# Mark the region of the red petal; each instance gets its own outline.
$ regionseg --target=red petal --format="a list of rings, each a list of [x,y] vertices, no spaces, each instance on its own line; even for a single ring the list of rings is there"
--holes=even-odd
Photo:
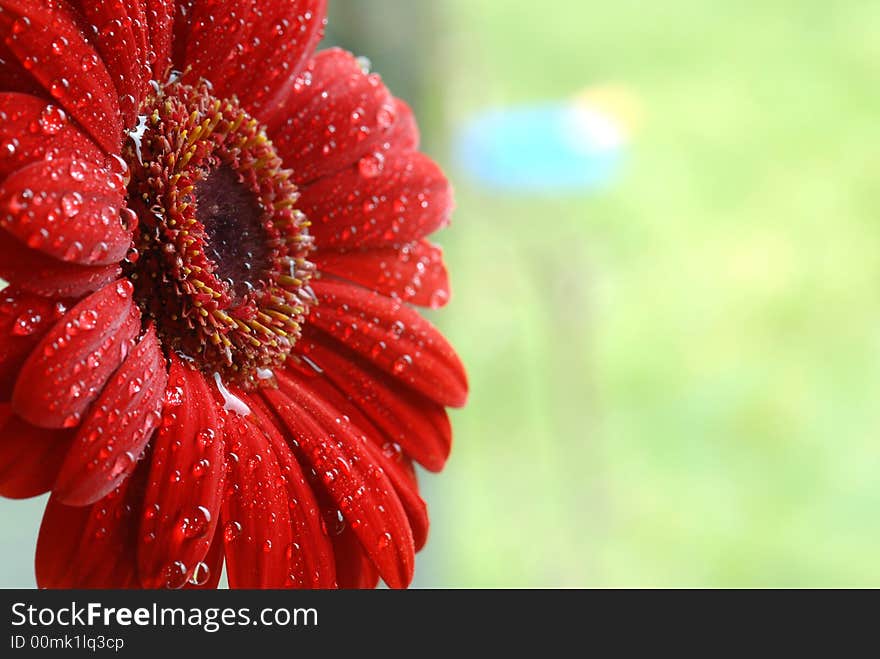
[[[402,152],[415,151],[418,149],[420,142],[420,134],[414,114],[407,103],[400,99],[394,98],[397,119],[388,138],[390,150]]]
[[[381,432],[377,440],[380,445],[388,441],[399,444],[410,456],[431,471],[441,471],[448,457],[452,439],[451,427],[444,407],[401,384],[344,348],[332,344],[315,332],[307,332],[301,340],[300,349],[307,352],[308,358],[322,370],[324,377],[328,379],[347,397],[349,404],[363,413]]]
[[[167,379],[165,364],[154,329],[151,325],[144,336],[108,382],[84,419],[58,476],[54,489],[56,497],[62,504],[79,506],[91,504],[107,495],[129,476],[158,423],[162,397]]]
[[[285,163],[293,169],[293,180],[299,184],[309,182],[348,166],[369,153],[380,149],[396,119],[394,99],[377,74],[365,74],[353,54],[335,48],[318,53],[297,76],[284,104],[284,121],[277,126],[270,125],[270,135]]]
[[[13,409],[26,420],[41,427],[75,427],[92,401],[98,396],[111,375],[122,362],[140,329],[140,313],[132,301],[132,286],[127,280],[111,283],[79,303],[62,318],[39,343],[24,364],[13,392]]]
[[[7,92],[18,92],[35,95],[44,95],[45,91],[37,80],[22,66],[18,59],[5,43],[5,40],[0,40],[0,90]]]
[[[423,547],[427,539],[428,523],[427,507],[419,495],[415,474],[410,460],[403,453],[401,446],[385,437],[370,420],[363,415],[361,408],[349,400],[324,377],[316,374],[304,375],[296,371],[288,371],[287,376],[298,382],[299,386],[309,389],[325,402],[350,418],[353,425],[371,440],[365,444],[375,464],[382,467],[392,483],[400,499],[412,530],[416,552]],[[440,409],[445,421],[445,410]]]
[[[222,507],[227,571],[230,588],[277,588],[288,587],[294,537],[292,533],[288,495],[285,481],[269,440],[247,417],[231,414],[226,421],[225,436],[229,453],[227,479]]]
[[[312,223],[310,230],[321,249],[363,248],[405,244],[423,237],[448,224],[453,205],[451,189],[443,173],[432,160],[420,153],[391,153],[374,161],[374,166],[364,168],[364,158],[358,164],[302,188],[298,207]]]
[[[205,560],[219,520],[224,466],[221,414],[202,375],[174,356],[169,375],[161,428],[155,437],[140,533],[142,540],[138,550],[139,575],[145,587],[175,586],[176,582],[192,580],[196,565]]]
[[[406,458],[392,446],[381,448],[370,442],[365,444],[375,463],[382,467],[392,484],[406,513],[413,535],[416,553],[425,546],[427,540],[429,527],[429,518],[426,504],[419,494],[417,484],[411,472],[411,466],[406,464]]]
[[[247,111],[266,122],[285,97],[303,63],[312,53],[323,35],[326,12],[326,0],[234,0],[205,0],[190,4],[192,15],[188,18],[187,51],[183,67],[192,66],[188,79],[206,78],[212,82],[215,95],[221,98],[237,95]],[[253,67],[259,62],[259,74]]]
[[[76,155],[100,162],[103,156],[98,146],[72,122],[66,112],[57,105],[31,94],[11,93],[0,93],[0,180],[15,171],[31,163],[47,158]]]
[[[49,161],[35,162],[9,176],[0,188],[0,225],[28,246],[65,261],[89,265],[104,265],[118,262],[127,252],[131,243],[131,236],[120,220],[120,211],[123,207],[125,191],[117,174],[84,159],[72,158],[60,158]]]
[[[147,21],[149,28],[148,34],[149,38],[148,61],[152,68],[154,80],[165,80],[167,71],[171,64],[172,31],[175,15],[175,0],[145,0]]]
[[[0,229],[0,277],[30,292],[44,296],[77,298],[94,291],[119,277],[122,269],[116,264],[101,266],[85,266],[63,262],[22,245],[15,239]]]
[[[124,127],[135,126],[137,111],[152,73],[148,65],[146,49],[146,31],[148,27],[141,0],[106,0],[102,2],[91,0],[71,0],[72,4],[83,14],[93,30],[90,37],[102,59],[116,90]]]
[[[387,373],[442,405],[457,407],[465,405],[468,386],[464,368],[454,350],[436,328],[411,308],[387,297],[342,283],[319,280],[312,283],[319,300],[309,316],[309,323],[327,333],[358,353]]]
[[[171,45],[172,64],[180,68],[185,60],[187,45],[191,38],[190,32],[193,23],[194,5],[197,0],[175,0],[176,11],[173,11],[173,19]],[[233,13],[237,15],[240,13],[240,9],[236,9]]]
[[[27,293],[13,285],[0,292],[0,337],[4,337],[0,343],[0,402],[9,400],[23,363],[40,340],[67,310],[66,304]]]
[[[0,403],[0,496],[18,499],[36,496],[50,490],[71,442],[71,431],[47,430],[34,427],[11,413],[11,406],[7,403]]]
[[[376,568],[365,553],[356,535],[347,527],[338,535],[332,538],[333,546],[336,562],[336,569],[338,577],[338,588],[343,589],[373,589],[378,585],[379,574]]]
[[[42,588],[133,588],[139,586],[134,558],[137,542],[137,524],[145,470],[142,468],[105,498],[89,507],[74,507],[62,505],[53,495],[48,502],[38,537],[36,553],[36,573],[38,586]]]
[[[319,250],[313,259],[321,272],[335,275],[394,298],[399,298],[408,303],[435,308],[445,305],[449,298],[449,284],[441,247],[422,240],[406,244],[398,248],[390,247],[359,251],[340,252]]]
[[[318,476],[319,481],[354,531],[385,582],[392,588],[406,587],[411,582],[414,565],[414,545],[412,533],[404,510],[392,484],[381,468],[373,463],[364,445],[365,439],[341,414],[283,373],[276,374],[279,390],[263,389],[261,393],[275,411],[299,445],[300,459],[306,460]]]
[[[218,524],[208,552],[203,560],[194,570],[194,575],[186,585],[186,589],[193,589],[210,590],[217,589],[222,573],[224,558],[224,543],[222,529],[222,525]]]
[[[32,62],[30,72],[43,86],[95,139],[110,154],[116,153],[120,147],[122,127],[116,90],[103,62],[76,24],[77,14],[65,3],[47,3],[43,0],[0,0],[0,33],[8,35],[6,45],[22,64]]]
[[[269,440],[278,462],[286,487],[293,534],[293,541],[289,555],[290,571],[288,585],[307,588],[336,588],[335,566],[332,545],[323,529],[320,510],[313,491],[307,481],[287,439],[283,437],[276,424],[275,417],[259,397],[250,397],[238,392],[251,409],[253,422],[261,428]]]

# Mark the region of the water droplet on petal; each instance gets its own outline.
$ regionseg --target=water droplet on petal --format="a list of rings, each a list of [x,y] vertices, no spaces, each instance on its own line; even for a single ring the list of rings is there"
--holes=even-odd
[[[386,129],[393,125],[396,120],[396,112],[393,106],[385,104],[377,111],[377,123],[381,128]]]
[[[88,309],[82,311],[77,318],[77,325],[79,329],[88,330],[94,329],[98,320],[98,312],[93,309]]]
[[[210,567],[204,562],[198,562],[194,568],[189,583],[196,586],[202,586],[206,584],[210,576]]]
[[[119,456],[115,461],[111,470],[110,475],[111,478],[115,478],[129,469],[136,461],[135,457],[131,452],[126,451]]]
[[[364,74],[369,74],[372,66],[370,59],[364,56],[360,56],[355,59],[359,67]]]
[[[45,134],[49,135],[53,135],[59,132],[67,123],[67,117],[65,112],[59,107],[50,104],[46,106],[40,114],[39,123],[40,127]]]
[[[68,170],[70,177],[75,180],[80,182],[85,180],[85,175],[88,167],[83,162],[76,160],[72,160]]]
[[[91,53],[83,56],[80,61],[80,67],[82,71],[87,72],[93,69],[98,63],[99,59],[97,53]]]
[[[33,334],[37,330],[42,319],[39,313],[33,312],[27,312],[17,317],[13,324],[12,333],[17,336],[25,336]]]
[[[225,524],[224,529],[224,540],[228,543],[235,541],[240,535],[242,531],[242,528],[240,523],[236,521],[230,521]]]
[[[177,590],[182,588],[186,585],[187,577],[187,569],[185,564],[180,561],[175,561],[167,566],[164,572],[166,588]]]
[[[412,358],[408,355],[405,354],[400,357],[393,363],[392,368],[394,374],[399,374],[401,373],[412,364]]]
[[[205,506],[198,506],[195,510],[190,513],[188,517],[184,518],[182,525],[184,536],[189,539],[193,539],[203,537],[208,532],[211,519],[210,511]]]
[[[13,35],[18,36],[26,32],[30,25],[30,20],[25,16],[21,16],[14,21],[12,27],[12,31]]]
[[[70,218],[75,217],[80,211],[83,201],[82,195],[76,191],[70,191],[63,194],[61,198],[61,205],[63,213]]]
[[[358,170],[361,176],[365,178],[374,178],[380,174],[384,165],[384,156],[378,152],[370,155],[365,156],[358,161]]]

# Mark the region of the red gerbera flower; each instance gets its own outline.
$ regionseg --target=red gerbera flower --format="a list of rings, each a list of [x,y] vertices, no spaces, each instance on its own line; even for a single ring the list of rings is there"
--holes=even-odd
[[[434,472],[443,468],[452,438],[445,407],[463,405],[468,389],[462,365],[445,339],[409,305],[440,307],[449,297],[441,251],[424,237],[447,223],[453,201],[446,178],[432,161],[417,151],[418,134],[411,111],[353,56],[336,48],[313,54],[325,24],[325,0],[0,0],[0,276],[11,284],[0,295],[0,495],[25,498],[52,490],[36,550],[37,581],[43,587],[215,587],[224,561],[232,587],[374,587],[380,577],[392,587],[407,586],[429,527],[425,505],[418,493],[413,461]]]

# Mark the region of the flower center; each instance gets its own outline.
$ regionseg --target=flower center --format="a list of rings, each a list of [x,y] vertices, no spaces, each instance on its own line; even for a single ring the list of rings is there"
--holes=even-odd
[[[233,100],[214,99],[206,82],[191,86],[172,81],[163,86],[156,85],[143,105],[138,128],[132,132],[124,153],[130,169],[129,204],[139,218],[133,248],[126,262],[126,273],[135,286],[137,300],[146,317],[154,320],[165,345],[196,362],[207,374],[218,373],[243,385],[256,385],[262,370],[284,362],[300,335],[301,324],[314,297],[308,285],[314,267],[306,258],[312,246],[304,215],[295,209],[297,190],[261,126]]]
[[[195,186],[196,208],[196,217],[203,226],[207,240],[208,257],[216,264],[215,274],[230,287],[234,299],[240,300],[256,288],[260,274],[270,270],[268,236],[262,224],[262,211],[256,198],[248,188],[240,184],[234,171],[228,165],[222,165]]]

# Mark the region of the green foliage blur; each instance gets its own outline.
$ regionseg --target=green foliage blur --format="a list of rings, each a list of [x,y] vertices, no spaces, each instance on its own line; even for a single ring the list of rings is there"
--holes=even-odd
[[[459,204],[452,228],[441,234],[453,280],[453,302],[435,318],[459,349],[472,377],[469,407],[454,414],[455,447],[446,472],[425,479],[433,517],[432,538],[416,572],[419,586],[878,586],[880,534],[880,125],[880,3],[864,1],[750,0],[734,3],[559,0],[543,4],[520,0],[456,0],[444,4],[434,69],[442,72],[433,91],[451,130],[480,108],[566,98],[593,84],[624,84],[640,99],[644,116],[622,175],[606,192],[565,198],[509,198],[481,191],[451,169]],[[442,139],[429,140],[435,156],[445,163]]]
[[[431,539],[418,560],[416,587],[745,586],[880,586],[880,210],[880,3],[868,0],[742,0],[733,4],[695,0],[588,2],[581,0],[332,0],[330,41],[366,54],[396,92],[416,106],[428,151],[445,166],[456,186],[458,207],[452,227],[434,237],[444,245],[454,288],[450,306],[430,316],[457,346],[470,374],[472,393],[467,408],[453,413],[455,436],[452,458],[443,474],[421,477],[432,515]],[[491,107],[563,99],[605,82],[624,85],[638,98],[644,114],[623,170],[610,188],[591,194],[513,198],[483,190],[455,169],[449,151],[450,136],[472,113]],[[32,556],[42,500],[3,504],[2,585],[32,585]]]

